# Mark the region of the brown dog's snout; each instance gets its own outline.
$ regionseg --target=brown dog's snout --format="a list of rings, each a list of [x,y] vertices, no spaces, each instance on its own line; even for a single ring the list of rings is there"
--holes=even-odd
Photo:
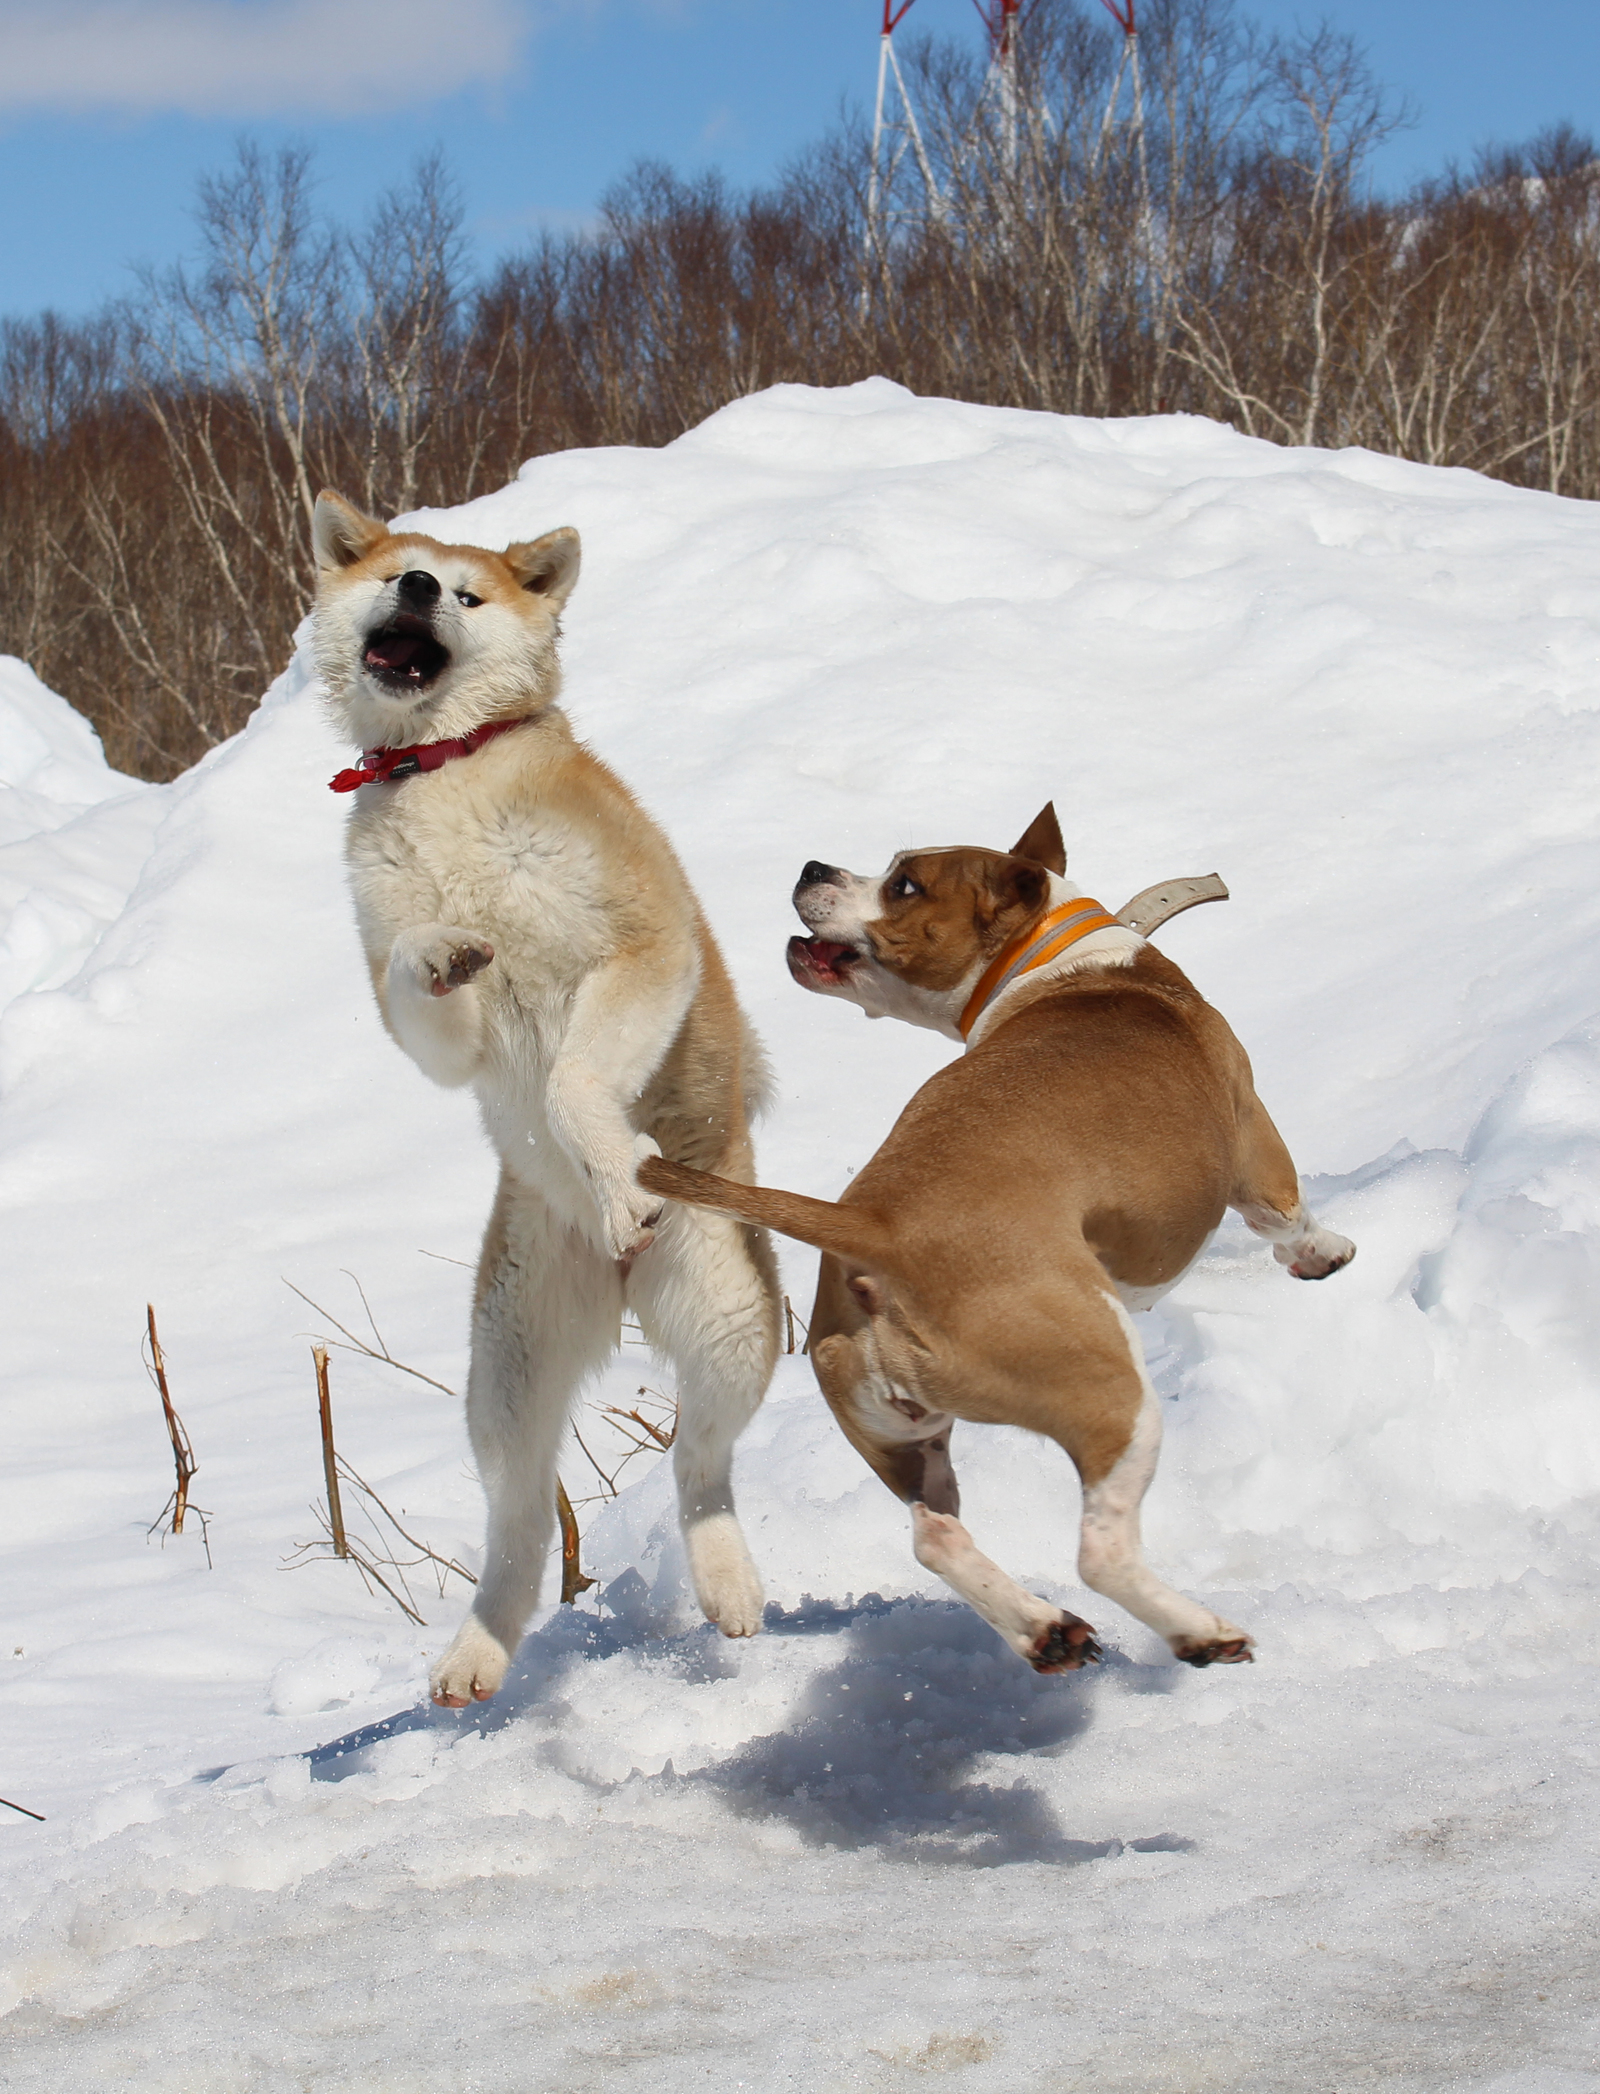
[[[803,868],[796,889],[819,884],[843,885],[844,876],[841,870],[816,861],[809,861]]]

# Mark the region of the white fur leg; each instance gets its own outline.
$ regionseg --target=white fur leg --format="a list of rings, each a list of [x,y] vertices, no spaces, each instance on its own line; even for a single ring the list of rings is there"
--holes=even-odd
[[[1088,1624],[1030,1593],[978,1549],[959,1517],[934,1512],[918,1501],[911,1506],[914,1554],[924,1567],[933,1571],[992,1627],[1015,1652],[1041,1671],[1073,1670],[1098,1659],[1099,1651]]]
[[[552,1215],[537,1194],[503,1185],[486,1244],[475,1317],[467,1402],[469,1434],[488,1501],[488,1527],[483,1570],[469,1619],[434,1673],[434,1698],[454,1705],[495,1692],[536,1604],[555,1532],[555,1464],[572,1397],[585,1378],[611,1357],[618,1335],[622,1291],[614,1268],[584,1236]]]
[[[733,1444],[758,1407],[771,1376],[777,1349],[778,1305],[775,1275],[766,1239],[723,1216],[684,1206],[671,1206],[664,1217],[654,1246],[630,1276],[629,1292],[648,1340],[676,1364],[679,1387],[679,1419],[673,1454],[682,1529],[693,1586],[704,1614],[730,1637],[753,1635],[762,1627],[762,1587],[735,1514],[731,1478]]]
[[[678,966],[662,955],[653,974],[644,974],[636,957],[595,968],[574,992],[558,1056],[549,1071],[544,1104],[552,1134],[582,1173],[596,1203],[607,1251],[613,1260],[631,1260],[649,1246],[663,1201],[636,1184],[636,1130],[629,1116],[676,1035],[698,983],[698,962],[687,950]]]
[[[1273,1243],[1275,1260],[1287,1266],[1292,1276],[1306,1280],[1326,1278],[1353,1260],[1357,1248],[1352,1241],[1322,1226],[1302,1203],[1291,1215],[1285,1216],[1261,1204],[1244,1205],[1238,1210],[1252,1231]]]
[[[1161,1440],[1160,1405],[1146,1373],[1139,1336],[1122,1304],[1109,1294],[1105,1296],[1121,1325],[1144,1398],[1129,1447],[1106,1476],[1084,1491],[1079,1568],[1084,1583],[1112,1600],[1165,1637],[1176,1655],[1193,1664],[1248,1661],[1251,1655],[1251,1639],[1244,1632],[1160,1581],[1144,1562],[1139,1524],[1140,1505],[1155,1471]]]
[[[392,946],[384,983],[384,1007],[398,1043],[432,1081],[451,1088],[467,1084],[478,1069],[482,1051],[483,1022],[479,993],[472,978],[493,960],[493,949],[481,935],[459,925],[421,925],[400,934]]]

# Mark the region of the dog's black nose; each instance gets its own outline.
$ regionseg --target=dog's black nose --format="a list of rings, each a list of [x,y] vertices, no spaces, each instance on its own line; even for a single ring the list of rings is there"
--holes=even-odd
[[[799,885],[804,886],[832,881],[835,877],[837,869],[817,861],[810,861],[804,867],[800,876]]]
[[[439,599],[441,592],[440,582],[432,574],[421,570],[413,570],[402,574],[398,581],[398,592],[401,598],[419,604],[431,605]]]

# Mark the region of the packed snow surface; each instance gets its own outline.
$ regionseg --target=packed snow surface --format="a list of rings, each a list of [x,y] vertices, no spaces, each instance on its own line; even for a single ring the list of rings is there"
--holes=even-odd
[[[0,2084],[21,2089],[989,2089],[1348,2089],[1557,2094],[1600,2089],[1594,1697],[1600,1433],[1600,509],[1357,452],[1285,451],[1191,418],[1097,423],[918,399],[878,381],[835,393],[785,387],[734,405],[665,450],[568,452],[427,527],[488,545],[576,524],[586,565],[566,623],[567,701],[580,730],[662,819],[689,867],[780,1076],[759,1156],[767,1181],[835,1196],[950,1046],[794,989],[782,962],[790,886],[808,857],[874,871],[907,844],[1010,843],[1053,795],[1080,881],[1112,909],[1155,879],[1220,870],[1233,900],[1174,921],[1159,941],[1233,1021],[1324,1219],[1361,1249],[1326,1287],[1295,1286],[1235,1224],[1143,1327],[1168,1434],[1145,1525],[1154,1562],[1259,1637],[1257,1665],[1198,1674],[1073,1580],[1076,1488],[1064,1455],[1017,1432],[961,1428],[954,1448],[973,1531],[1012,1571],[1090,1616],[1109,1646],[1098,1673],[1038,1679],[914,1565],[903,1512],[838,1437],[800,1357],[787,1359],[739,1457],[740,1506],[771,1597],[767,1635],[734,1647],[692,1617],[664,1466],[635,1458],[615,1501],[581,1508],[594,1592],[540,1617],[505,1696],[468,1716],[430,1710],[423,1681],[467,1590],[409,1573],[423,1627],[312,1543],[322,1485],[309,1341],[377,1329],[404,1370],[333,1351],[340,1449],[418,1539],[472,1567],[482,1528],[458,1401],[470,1274],[493,1174],[469,1099],[433,1090],[382,1034],[341,880],[337,746],[300,655],[242,735],[166,788],[115,778],[82,723],[16,664],[0,669],[0,1229],[3,1233],[4,1792],[47,1822],[0,1810],[8,1933]],[[151,1536],[172,1460],[139,1346],[153,1301],[210,1535]],[[647,1352],[626,1344],[579,1422],[608,1463],[623,1443],[594,1407],[671,1389]],[[804,1317],[814,1260],[787,1246],[784,1281]],[[576,1445],[562,1462],[574,1498],[598,1488]]]

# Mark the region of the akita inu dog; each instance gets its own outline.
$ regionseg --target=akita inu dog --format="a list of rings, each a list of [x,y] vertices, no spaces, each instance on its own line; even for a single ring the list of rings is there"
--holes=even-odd
[[[717,1179],[668,1159],[645,1160],[638,1175],[651,1191],[763,1224],[824,1251],[809,1343],[818,1381],[848,1439],[911,1510],[914,1551],[1040,1672],[1072,1671],[1099,1654],[1090,1625],[1028,1592],[979,1551],[961,1521],[949,1440],[956,1419],[1016,1424],[1055,1440],[1075,1462],[1084,1488],[1078,1568],[1084,1582],[1160,1632],[1178,1657],[1196,1666],[1250,1659],[1251,1637],[1159,1580],[1142,1560],[1138,1508],[1155,1471],[1162,1419],[1128,1310],[1148,1307],[1184,1274],[1231,1205],[1298,1279],[1321,1279],[1350,1261],[1355,1247],[1306,1211],[1290,1156],[1254,1090],[1249,1061],[1225,1021],[1126,920],[1159,921],[1174,905],[1152,889],[1114,917],[1071,885],[1054,809],[1047,806],[1011,853],[971,848],[907,851],[875,878],[814,862],[804,867],[793,901],[811,936],[790,940],[789,966],[801,985],[964,1041],[967,1053],[926,1082],[837,1204]],[[1185,881],[1190,900],[1220,883]]]
[[[765,1066],[710,931],[670,844],[614,774],[579,744],[558,705],[557,620],[579,574],[579,537],[565,528],[496,553],[388,529],[327,492],[316,503],[314,656],[336,718],[367,755],[333,784],[354,794],[346,858],[379,1009],[393,1038],[436,1083],[473,1088],[502,1169],[478,1274],[466,1416],[490,1511],[483,1573],[469,1617],[432,1674],[433,1699],[454,1708],[497,1691],[535,1604],[555,1525],[555,1458],[574,1392],[616,1347],[624,1303],[678,1371],[680,1415],[673,1456],[689,1568],[701,1608],[730,1637],[761,1627],[762,1590],[734,1512],[729,1471],[734,1440],[762,1400],[777,1353],[778,1300],[772,1248],[758,1227],[662,1203],[635,1183],[636,1163],[656,1153],[742,1181],[754,1170],[748,1122],[764,1100]]]

